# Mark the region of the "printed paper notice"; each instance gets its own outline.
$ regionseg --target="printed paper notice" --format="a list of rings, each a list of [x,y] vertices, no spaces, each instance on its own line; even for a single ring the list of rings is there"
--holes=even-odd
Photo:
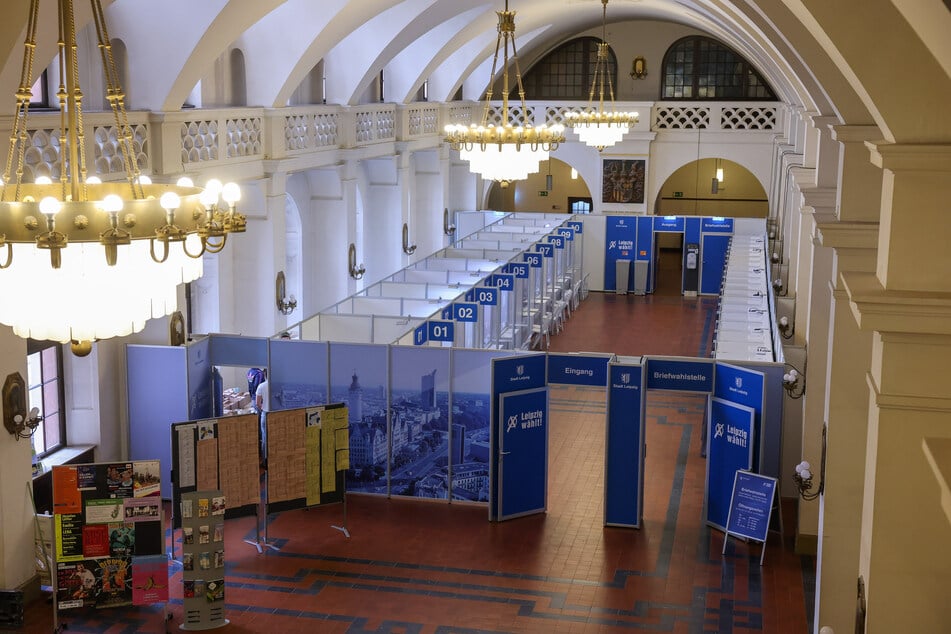
[[[83,548],[82,537],[83,523],[81,514],[56,514],[55,518],[56,544],[56,558],[58,562],[79,560],[83,559]]]
[[[319,423],[316,425],[307,425],[305,432],[305,445],[306,457],[305,461],[306,469],[306,505],[311,506],[320,505],[320,467],[321,463],[319,451],[321,427]],[[307,420],[310,421],[310,415]]]
[[[321,428],[320,450],[321,448],[320,460],[322,492],[332,492],[336,490],[335,449],[335,438],[336,418],[331,415],[332,410],[324,413],[325,421]]]
[[[178,435],[178,472],[179,484],[181,488],[193,487],[196,483],[195,454],[195,441],[194,436],[197,424],[190,424],[177,427]]]
[[[218,441],[216,437],[204,440],[200,440],[197,444],[197,485],[199,490],[211,490],[218,489]]]
[[[343,471],[350,469],[349,460],[349,431],[347,427],[343,427],[336,430],[336,470]]]
[[[82,512],[82,503],[78,483],[78,475],[76,467],[64,466],[53,467],[53,509],[55,514],[74,514]]]

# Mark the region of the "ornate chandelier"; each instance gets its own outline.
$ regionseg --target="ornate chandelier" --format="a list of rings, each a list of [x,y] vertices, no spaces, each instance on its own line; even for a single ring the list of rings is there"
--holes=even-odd
[[[614,99],[613,82],[608,69],[608,59],[609,45],[606,40],[606,8],[609,0],[601,0],[603,5],[602,22],[602,40],[598,45],[598,50],[590,92],[588,108],[583,111],[566,113],[567,125],[572,128],[586,145],[596,147],[599,151],[620,141],[629,130],[630,126],[638,122],[638,112],[617,112],[614,108]],[[604,110],[605,84],[607,85],[611,108],[609,112]],[[598,96],[598,108],[594,111],[594,101],[596,92]]]
[[[28,123],[39,0],[31,0],[25,50],[7,161],[0,187],[0,297],[0,322],[12,326],[17,336],[74,343],[74,350],[90,348],[77,343],[131,334],[144,328],[147,319],[168,315],[177,308],[177,285],[202,276],[202,255],[221,251],[229,234],[245,232],[246,218],[234,209],[241,196],[238,185],[211,180],[201,189],[185,177],[173,184],[153,184],[139,169],[132,146],[133,140],[100,0],[91,1],[107,87],[106,98],[111,108],[125,173],[125,182],[102,182],[97,176],[87,176],[81,89],[79,79],[73,0],[58,0],[60,86],[57,94],[60,114],[58,175],[34,177],[27,153],[35,151],[30,142]]]
[[[521,105],[521,113],[523,117],[528,113],[515,44],[515,11],[509,11],[507,0],[504,11],[496,12],[499,18],[497,43],[480,125],[446,125],[446,140],[454,150],[458,150],[462,159],[470,162],[470,171],[479,174],[485,179],[495,180],[506,184],[511,181],[526,179],[530,173],[538,172],[541,161],[548,159],[549,152],[565,141],[564,127],[558,124],[550,126],[513,125],[518,121],[518,115],[509,110],[509,44],[512,51],[511,58],[514,68]],[[492,87],[496,74],[500,49],[503,55],[501,126],[489,122],[493,92]]]

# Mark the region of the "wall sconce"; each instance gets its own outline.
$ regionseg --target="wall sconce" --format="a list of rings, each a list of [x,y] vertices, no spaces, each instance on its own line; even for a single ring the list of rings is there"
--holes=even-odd
[[[455,224],[450,224],[450,216],[448,208],[444,208],[443,221],[443,231],[445,235],[450,236],[454,234],[456,230]]]
[[[811,491],[813,484],[813,475],[810,463],[806,461],[799,463],[795,469],[796,472],[793,476],[799,496],[804,500],[811,501],[816,499],[824,493],[824,482],[826,459],[826,448],[827,426],[823,424],[821,440],[821,450],[819,480],[818,486],[815,491]]]
[[[407,255],[412,255],[417,249],[417,244],[409,245],[409,228],[407,223],[404,223],[402,229],[402,248],[403,252]]]
[[[787,316],[782,316],[779,320],[777,325],[781,336],[785,339],[791,339],[794,333],[794,329],[789,320]]]
[[[788,396],[794,399],[798,399],[802,397],[805,391],[805,379],[803,374],[790,364],[786,363],[785,365],[789,366],[790,370],[783,375],[783,386]]]
[[[637,80],[643,79],[647,76],[646,59],[642,56],[636,56],[632,63],[632,69],[630,73],[631,78]]]
[[[276,305],[280,313],[284,315],[289,315],[297,308],[297,301],[293,294],[287,297],[286,290],[286,278],[283,271],[278,271],[276,279]]]
[[[39,409],[35,407],[27,411],[26,396],[27,392],[25,382],[21,374],[17,372],[7,376],[2,389],[3,411],[3,423],[6,430],[18,440],[32,437],[43,419],[39,414]]]
[[[365,267],[362,263],[357,266],[357,260],[356,247],[354,243],[349,244],[348,257],[348,263],[349,273],[352,278],[356,280],[362,279],[366,271]]]

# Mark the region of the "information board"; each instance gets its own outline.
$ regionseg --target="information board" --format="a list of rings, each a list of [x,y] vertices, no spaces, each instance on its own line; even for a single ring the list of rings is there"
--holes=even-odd
[[[727,522],[727,536],[732,535],[764,543],[764,547],[760,560],[760,566],[763,562],[763,558],[777,485],[778,479],[744,470],[738,470],[735,475]],[[723,553],[726,548],[726,538],[724,538]]]
[[[741,470],[748,470],[752,468],[753,424],[755,413],[751,408],[714,397],[710,397],[708,429],[706,494],[705,499],[705,515],[707,524],[721,530],[725,530],[729,512],[730,497],[736,471]]]

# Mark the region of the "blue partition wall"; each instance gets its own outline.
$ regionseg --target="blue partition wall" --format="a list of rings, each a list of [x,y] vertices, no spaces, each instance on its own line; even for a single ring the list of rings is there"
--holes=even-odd
[[[328,344],[324,342],[280,340],[271,340],[269,344],[269,393],[271,410],[292,409],[329,403],[328,374],[329,367]]]
[[[492,359],[511,355],[511,352],[484,350],[453,349],[452,354],[452,395],[453,443],[458,442],[462,445],[454,448],[452,454],[453,458],[461,456],[461,461],[452,461],[452,500],[475,502],[489,502],[489,468],[491,445],[490,431],[491,413],[491,375],[487,368],[491,368]]]
[[[450,426],[451,403],[449,386],[450,374],[450,348],[412,348],[393,346],[391,350],[390,391],[390,495],[442,499],[448,499],[450,486],[450,459],[462,463],[464,451],[464,433],[461,429],[457,434],[462,440],[454,438]]]
[[[348,405],[350,440],[350,468],[347,472],[347,491],[352,492],[388,494],[388,454],[389,442],[388,399],[387,390],[388,346],[369,344],[346,344],[330,343],[330,372],[331,402],[342,402]]]
[[[613,364],[609,365],[609,378],[607,404],[607,424],[605,438],[605,496],[604,525],[631,527],[640,527],[643,504],[644,474],[644,415],[645,411],[643,366],[636,364]]]
[[[185,348],[186,354],[186,372],[188,387],[188,401],[187,414],[185,420],[197,420],[213,417],[213,408],[212,387],[213,389],[212,364],[209,338],[203,338],[194,342]]]
[[[162,470],[171,470],[171,450],[168,431],[173,423],[188,420],[189,393],[185,370],[186,362],[186,349],[182,347],[127,345],[126,350],[128,398],[130,429],[130,460],[142,460],[159,459]],[[171,478],[163,476],[161,480],[161,496],[165,499],[171,499]]]

